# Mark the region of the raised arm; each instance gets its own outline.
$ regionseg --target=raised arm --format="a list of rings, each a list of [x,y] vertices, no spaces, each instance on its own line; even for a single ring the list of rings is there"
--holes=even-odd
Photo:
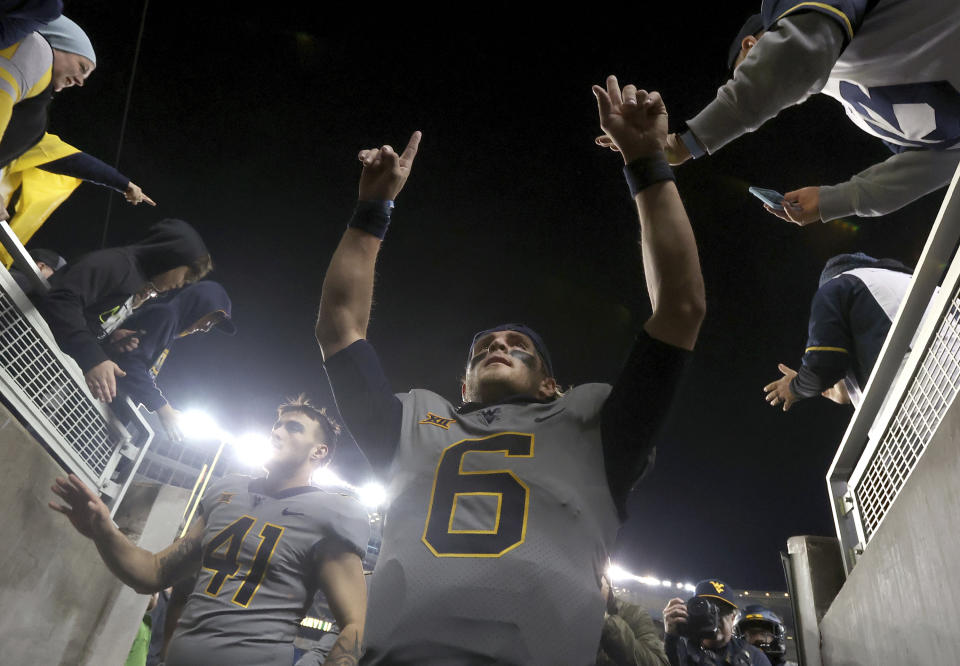
[[[318,319],[316,325],[316,336],[325,359],[366,336],[372,302],[375,263],[389,219],[394,200],[402,189],[410,172],[422,134],[418,131],[414,133],[400,156],[388,145],[375,149],[361,151],[358,156],[363,165],[359,188],[359,198],[357,209],[332,258],[323,282]]]
[[[66,503],[49,502],[50,508],[67,516],[75,529],[83,535],[93,540],[105,564],[117,578],[140,593],[149,594],[168,587],[199,569],[201,561],[201,546],[205,523],[202,516],[198,517],[185,536],[158,553],[152,553],[131,543],[112,522],[108,508],[98,496],[93,492],[75,475],[71,474],[68,478],[57,478],[51,490]]]
[[[717,98],[687,123],[691,136],[685,138],[685,142],[695,141],[694,147],[701,147],[711,154],[742,135],[754,131],[785,108],[801,103],[810,95],[822,89],[845,43],[846,36],[836,21],[820,13],[809,12],[785,17],[762,36],[736,71],[734,77],[718,90]],[[684,142],[678,147],[686,156],[675,161],[682,161],[690,155]]]
[[[625,172],[630,182],[639,217],[643,267],[653,312],[643,327],[652,338],[689,350],[693,349],[705,311],[704,289],[695,238],[663,151],[667,133],[667,112],[659,93],[638,90],[632,84],[620,89],[616,77],[609,76],[606,89],[594,85],[593,90],[598,100],[601,127],[616,145],[626,164]]]
[[[355,666],[359,661],[362,651],[363,632],[367,601],[367,590],[360,557],[349,543],[337,541],[327,545],[320,555],[318,565],[320,586],[340,630],[339,637],[323,663],[334,666]]]

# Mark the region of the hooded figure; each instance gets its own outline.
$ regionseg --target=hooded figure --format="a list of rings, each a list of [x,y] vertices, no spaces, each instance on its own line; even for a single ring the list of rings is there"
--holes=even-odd
[[[168,296],[143,306],[122,324],[138,340],[137,347],[131,351],[115,354],[114,359],[127,374],[118,381],[118,388],[128,394],[135,403],[142,404],[154,413],[168,403],[156,384],[155,379],[167,357],[174,341],[193,333],[206,332],[213,328],[232,336],[237,330],[231,319],[231,301],[223,286],[214,281],[202,281],[187,286]]]
[[[190,224],[182,220],[166,219],[151,226],[147,237],[135,244],[91,252],[57,271],[50,279],[51,291],[37,299],[37,307],[48,323],[61,349],[75,359],[85,375],[94,367],[108,360],[108,354],[101,344],[140,304],[160,293],[200,279],[213,267],[210,256],[202,238]]]

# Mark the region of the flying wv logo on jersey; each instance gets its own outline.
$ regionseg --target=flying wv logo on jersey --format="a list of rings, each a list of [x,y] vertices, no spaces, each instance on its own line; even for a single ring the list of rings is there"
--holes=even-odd
[[[496,420],[500,418],[501,409],[497,407],[482,410],[478,412],[480,419],[484,421],[487,425],[491,425]]]
[[[426,417],[418,422],[419,424],[432,425],[439,427],[448,431],[450,426],[456,420],[452,418],[444,418],[432,413],[428,411]]]

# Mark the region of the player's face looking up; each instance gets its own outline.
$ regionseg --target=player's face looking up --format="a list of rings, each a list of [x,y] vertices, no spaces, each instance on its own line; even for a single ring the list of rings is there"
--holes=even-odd
[[[280,415],[272,428],[271,439],[274,449],[271,456],[264,465],[264,469],[273,474],[293,475],[304,468],[314,469],[326,459],[329,450],[324,441],[324,431],[319,422],[298,411],[289,411]]]
[[[462,388],[462,398],[468,402],[490,403],[514,395],[523,395],[544,399],[552,397],[556,392],[556,381],[546,375],[545,366],[530,338],[525,334],[515,331],[506,330],[493,332],[483,337],[474,345]]]

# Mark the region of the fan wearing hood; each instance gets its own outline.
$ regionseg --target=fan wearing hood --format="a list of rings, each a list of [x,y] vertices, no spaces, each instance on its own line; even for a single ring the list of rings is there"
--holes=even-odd
[[[819,287],[812,301],[807,343],[798,372],[781,363],[778,367],[783,376],[765,386],[767,403],[787,411],[795,401],[820,395],[840,404],[859,404],[862,390],[866,385],[912,277],[911,269],[895,259],[878,259],[859,253],[838,255],[828,260],[820,276]]]
[[[111,355],[126,374],[117,381],[118,390],[152,412],[156,412],[171,440],[180,441],[182,437],[178,425],[178,413],[168,402],[156,384],[156,377],[167,358],[171,347],[176,340],[195,333],[205,333],[215,329],[229,335],[237,333],[231,318],[231,301],[224,287],[217,282],[204,280],[187,286],[140,308],[123,323],[124,328],[115,330],[111,336]]]
[[[132,245],[95,251],[83,256],[54,273],[50,280],[51,290],[37,300],[37,308],[46,320],[61,349],[76,360],[94,397],[108,403],[116,396],[116,378],[124,376],[124,371],[111,359],[103,345],[124,320],[150,298],[201,279],[212,269],[212,261],[202,238],[190,224],[182,220],[167,219],[150,226],[148,237]]]

